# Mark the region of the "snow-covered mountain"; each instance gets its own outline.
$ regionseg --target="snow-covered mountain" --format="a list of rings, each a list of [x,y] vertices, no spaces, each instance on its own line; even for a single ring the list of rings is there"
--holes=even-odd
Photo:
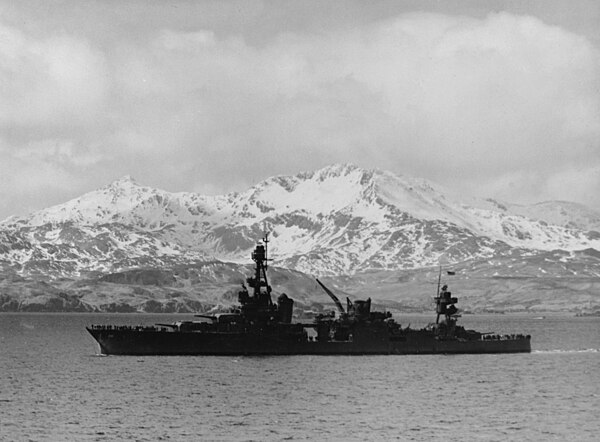
[[[551,202],[530,206],[511,205],[491,200],[458,200],[439,186],[426,181],[378,170],[367,170],[351,165],[333,165],[316,171],[267,179],[244,192],[217,196],[207,196],[191,193],[172,193],[140,185],[131,178],[126,177],[68,202],[21,217],[12,217],[0,223],[0,262],[22,274],[40,274],[55,277],[80,275],[86,272],[113,272],[143,266],[157,267],[216,259],[246,264],[254,244],[268,231],[271,235],[270,253],[278,266],[318,275],[341,275],[373,270],[395,270],[436,265],[441,260],[448,263],[499,256],[529,255],[552,250],[571,251],[600,248],[600,225],[600,214],[583,206],[560,202]]]
[[[539,311],[544,310],[588,312],[600,309],[600,213],[573,203],[549,202],[526,206],[490,200],[458,199],[437,184],[380,170],[367,170],[351,165],[334,165],[316,171],[267,179],[246,191],[219,196],[205,196],[192,193],[172,193],[143,186],[128,176],[66,203],[20,217],[12,217],[0,223],[0,311],[58,310],[79,311],[201,311],[234,301],[240,283],[249,272],[250,253],[257,241],[270,232],[270,257],[274,259],[270,274],[276,291],[291,294],[301,309],[320,310],[328,301],[312,277],[321,275],[338,293],[361,297],[367,292],[376,301],[408,312],[429,310],[429,301],[439,262],[450,266],[463,275],[460,279],[463,306],[478,311]]]

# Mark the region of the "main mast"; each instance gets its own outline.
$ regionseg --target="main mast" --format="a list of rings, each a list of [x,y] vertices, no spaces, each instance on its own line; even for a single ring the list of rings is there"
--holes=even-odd
[[[270,317],[276,308],[271,298],[271,287],[268,283],[267,275],[266,271],[268,266],[268,233],[262,240],[262,244],[257,244],[251,255],[251,257],[255,264],[254,275],[245,279],[251,288],[251,295],[243,284],[243,290],[239,292],[239,300],[243,312],[249,317],[253,317],[257,319],[264,317]]]
[[[253,278],[248,278],[247,281],[253,288],[253,297],[258,301],[259,305],[264,306],[264,305],[271,306],[272,304],[271,293],[271,287],[268,283],[266,271],[268,267],[268,245],[269,241],[268,232],[262,240],[264,244],[257,245],[251,256],[255,264],[255,274]],[[261,287],[265,287],[266,292],[261,291]]]

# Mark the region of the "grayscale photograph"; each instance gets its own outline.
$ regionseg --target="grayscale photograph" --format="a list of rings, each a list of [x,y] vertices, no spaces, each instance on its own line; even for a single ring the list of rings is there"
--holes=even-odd
[[[0,442],[143,441],[418,441],[597,441],[600,427],[600,2],[591,0],[0,0]]]

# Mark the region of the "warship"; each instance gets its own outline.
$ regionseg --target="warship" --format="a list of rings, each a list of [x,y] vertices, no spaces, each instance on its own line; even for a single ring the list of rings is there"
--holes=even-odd
[[[293,322],[294,300],[283,293],[273,303],[272,290],[267,278],[268,259],[267,254],[268,237],[255,247],[251,257],[255,264],[254,274],[246,279],[250,292],[244,283],[238,297],[239,305],[226,313],[194,315],[197,319],[149,326],[92,325],[85,328],[99,344],[100,352],[107,355],[374,355],[515,353],[531,351],[530,336],[520,334],[502,335],[469,330],[457,324],[460,313],[456,306],[458,299],[449,292],[447,285],[441,286],[441,270],[435,299],[436,321],[421,330],[403,326],[395,321],[389,311],[371,311],[371,299],[350,301],[347,297],[345,308],[336,295],[317,279],[318,283],[331,298],[339,313],[318,314],[312,322]]]

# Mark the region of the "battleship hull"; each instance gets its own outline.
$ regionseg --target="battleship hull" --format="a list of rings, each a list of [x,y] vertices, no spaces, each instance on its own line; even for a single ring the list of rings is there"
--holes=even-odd
[[[442,339],[425,330],[416,330],[401,336],[378,336],[370,334],[363,336],[354,336],[352,340],[339,341],[333,340],[327,341],[307,340],[295,335],[287,337],[279,334],[272,334],[240,332],[190,332],[151,330],[143,330],[134,327],[130,328],[112,329],[88,327],[88,331],[98,343],[102,354],[111,355],[366,355],[453,354],[516,353],[531,352],[530,336],[501,336],[491,339],[462,339],[458,338]]]

